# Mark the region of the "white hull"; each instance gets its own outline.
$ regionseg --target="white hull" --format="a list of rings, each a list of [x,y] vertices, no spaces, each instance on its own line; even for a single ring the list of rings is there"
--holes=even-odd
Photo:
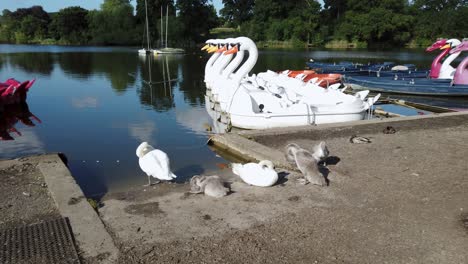
[[[297,126],[343,122],[363,120],[365,118],[366,112],[362,112],[358,113],[332,114],[317,114],[312,116],[304,115],[273,115],[263,114],[241,115],[230,114],[230,118],[232,126],[244,129],[262,129]]]
[[[154,54],[184,54],[185,52],[185,50],[176,48],[167,48],[163,49],[157,49],[153,50]]]

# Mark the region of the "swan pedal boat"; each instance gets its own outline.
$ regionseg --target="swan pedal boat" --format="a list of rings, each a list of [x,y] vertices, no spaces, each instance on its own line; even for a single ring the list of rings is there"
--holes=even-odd
[[[218,40],[208,40],[202,49],[214,53],[209,59],[205,68],[205,80],[209,107],[217,112],[217,118],[231,123],[232,126],[245,129],[263,129],[267,128],[297,126],[312,124],[320,124],[361,120],[366,116],[366,112],[378,99],[380,95],[373,98],[366,98],[368,91],[362,91],[353,95],[346,94],[339,88],[340,84],[333,85],[325,89],[311,82],[306,83],[301,79],[293,78],[286,75],[270,71],[250,76],[248,74],[255,64],[258,57],[257,47],[253,41],[245,37],[240,37],[234,39]],[[245,51],[249,52],[247,60],[243,60]]]
[[[345,77],[345,82],[358,89],[367,89],[384,92],[409,94],[426,95],[459,96],[468,96],[468,55],[458,66],[455,70],[453,75],[453,79],[445,78],[427,79],[415,78],[395,78],[350,76]],[[449,51],[451,57],[454,54],[459,54],[463,51],[468,51],[468,41],[464,41]]]
[[[10,78],[4,82],[0,82],[0,105],[5,105],[18,103],[26,100],[26,95],[29,90],[34,83],[36,79],[20,82],[12,78]]]

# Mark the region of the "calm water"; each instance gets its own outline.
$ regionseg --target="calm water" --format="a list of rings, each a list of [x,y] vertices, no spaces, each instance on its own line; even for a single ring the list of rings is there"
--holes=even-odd
[[[205,128],[213,122],[205,110],[204,101],[205,88],[203,83],[204,67],[208,57],[200,52],[177,56],[141,57],[131,48],[73,47],[9,45],[0,45],[0,81],[13,77],[19,80],[37,78],[36,82],[28,94],[27,103],[30,111],[43,121],[32,128],[19,122],[15,126],[22,136],[11,133],[15,140],[9,141],[0,141],[0,159],[50,152],[62,152],[66,154],[70,168],[86,195],[101,195],[107,192],[121,191],[132,186],[145,184],[147,179],[139,167],[135,151],[139,143],[146,141],[167,153],[171,159],[171,165],[180,182],[196,174],[217,170],[217,163],[227,162],[209,149],[205,144],[209,136]],[[388,52],[358,51],[269,51],[261,52],[253,73],[266,70],[303,69],[308,59],[331,61],[350,60],[362,62],[372,62],[393,61],[401,63],[414,63],[420,67],[429,66],[435,54],[428,54],[423,51],[400,50]],[[412,98],[439,105],[462,107],[467,105],[468,99]]]

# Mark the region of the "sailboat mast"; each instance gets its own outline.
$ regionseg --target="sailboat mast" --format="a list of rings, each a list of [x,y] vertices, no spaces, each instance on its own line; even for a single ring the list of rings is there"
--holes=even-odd
[[[163,41],[164,43],[163,36],[163,8],[161,4],[161,47],[163,47]]]
[[[167,39],[168,35],[168,5],[166,5],[166,38],[165,42],[166,40],[165,47],[167,48],[168,43]]]
[[[149,27],[148,17],[147,6],[147,0],[145,0],[145,5],[146,21],[147,37],[147,41],[148,51],[150,50],[150,46]]]

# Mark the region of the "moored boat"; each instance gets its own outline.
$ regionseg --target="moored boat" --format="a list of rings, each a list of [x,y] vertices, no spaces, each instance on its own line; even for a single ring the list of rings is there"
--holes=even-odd
[[[345,83],[350,84],[353,88],[366,89],[382,92],[397,93],[407,94],[426,95],[453,96],[468,96],[468,57],[465,58],[454,71],[453,79],[445,78],[426,79],[422,78],[405,78],[381,77],[345,76]],[[459,54],[463,51],[468,51],[468,41],[465,41],[450,50],[450,56],[454,54]]]
[[[217,110],[219,119],[231,122],[232,126],[247,129],[260,129],[278,127],[297,126],[309,124],[319,124],[360,120],[364,119],[368,110],[377,100],[379,96],[366,99],[368,92],[361,92],[354,95],[345,94],[334,85],[325,89],[311,82],[305,82],[300,78],[294,78],[287,75],[270,71],[251,76],[247,75],[256,63],[258,56],[257,47],[253,41],[245,37],[241,37],[231,40],[210,40],[204,48],[214,53],[208,61],[205,71],[205,79],[207,86],[211,88],[207,101],[211,109]],[[244,52],[248,54],[248,58],[243,60]],[[223,55],[217,54],[218,50],[222,51]]]
[[[12,78],[11,78],[0,84],[0,105],[5,105],[17,103],[26,100],[27,93],[35,81],[35,79],[22,82],[20,82]]]

